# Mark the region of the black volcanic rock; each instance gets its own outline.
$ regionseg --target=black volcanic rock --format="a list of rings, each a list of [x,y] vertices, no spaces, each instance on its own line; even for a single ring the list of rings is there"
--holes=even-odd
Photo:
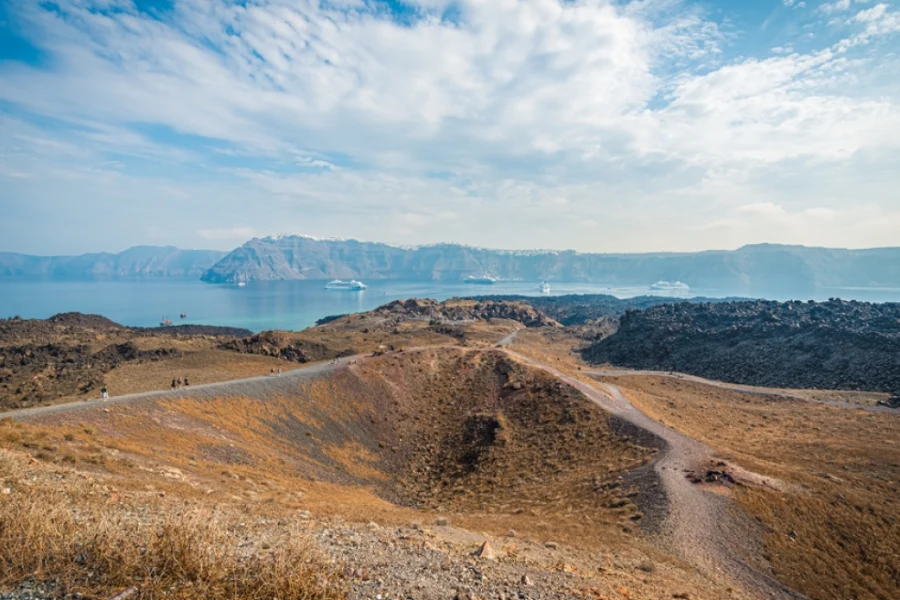
[[[586,348],[582,354],[591,363],[608,363],[629,368],[679,371],[713,379],[747,384],[777,387],[844,389],[894,392],[900,388],[900,303],[876,304],[852,301],[832,300],[823,303],[755,301],[693,304],[689,303],[672,304],[623,313],[617,333]]]
[[[621,299],[611,295],[599,294],[567,294],[569,295],[551,296],[491,295],[471,297],[475,300],[510,301],[520,302],[530,305],[565,326],[579,325],[606,318],[617,318],[629,309],[642,309],[663,304],[686,302],[720,302],[733,301],[738,299],[691,298],[686,299],[656,296],[641,296]]]
[[[327,346],[306,340],[297,340],[289,332],[279,331],[265,331],[246,338],[231,340],[221,343],[220,348],[227,350],[247,354],[254,354],[279,358],[285,360],[302,363],[333,358],[335,354]]]
[[[374,310],[372,314],[400,317],[415,317],[451,321],[485,321],[495,319],[504,319],[516,321],[527,327],[557,327],[561,325],[525,302],[458,299],[452,299],[442,302],[431,299],[409,299],[393,301]]]

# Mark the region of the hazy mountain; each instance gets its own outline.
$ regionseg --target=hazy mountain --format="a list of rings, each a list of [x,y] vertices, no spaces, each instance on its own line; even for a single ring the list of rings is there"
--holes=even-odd
[[[59,279],[121,278],[150,277],[180,277],[197,278],[224,256],[225,252],[209,250],[182,250],[174,247],[136,246],[119,253],[97,253],[72,256],[36,256],[14,253],[0,252],[0,277],[17,277]]]
[[[852,250],[766,244],[746,246],[734,251],[709,251],[689,253],[587,254],[570,251],[522,251],[494,250],[447,244],[408,248],[353,240],[323,240],[301,235],[254,238],[230,253],[203,275],[205,282],[229,282],[247,280],[327,279],[336,278],[426,280],[456,282],[468,275],[487,275],[507,279],[608,283],[612,285],[647,285],[660,280],[681,281],[695,288],[713,289],[717,288],[750,293],[786,291],[799,292],[820,287],[895,287],[900,285],[900,248]]]

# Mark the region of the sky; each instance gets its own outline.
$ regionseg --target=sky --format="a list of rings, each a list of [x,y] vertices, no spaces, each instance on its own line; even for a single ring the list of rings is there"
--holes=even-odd
[[[573,249],[588,252],[684,251],[731,248],[762,242],[848,247],[900,246],[900,0],[562,0],[58,0],[0,0],[0,251],[54,254],[120,250],[138,243],[229,250],[256,236],[290,232],[407,244],[455,242],[489,247]]]

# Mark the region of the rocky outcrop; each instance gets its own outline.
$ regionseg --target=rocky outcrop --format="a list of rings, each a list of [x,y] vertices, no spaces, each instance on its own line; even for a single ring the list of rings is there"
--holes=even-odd
[[[587,324],[610,318],[616,319],[628,310],[643,309],[658,305],[685,302],[721,302],[739,300],[738,298],[724,299],[705,298],[699,297],[687,299],[656,296],[640,296],[628,298],[620,298],[604,294],[570,294],[557,296],[488,295],[471,297],[475,300],[512,301],[528,304],[565,326]]]
[[[255,354],[279,358],[300,363],[316,361],[334,357],[335,353],[325,345],[301,339],[297,339],[288,332],[276,331],[266,331],[246,338],[230,340],[219,345],[222,349],[247,354]]]
[[[495,319],[504,319],[516,321],[527,327],[540,327],[544,326],[559,327],[558,323],[533,307],[523,302],[506,301],[453,299],[442,302],[430,299],[396,300],[376,309],[372,313],[393,316],[433,319],[439,321],[485,321]]]
[[[301,235],[253,238],[223,258],[202,276],[206,282],[268,280],[353,278],[367,280],[383,279],[458,282],[470,275],[490,275],[504,279],[530,281],[602,282],[612,285],[649,285],[660,280],[678,280],[696,288],[726,288],[744,295],[783,291],[806,292],[821,286],[866,286],[891,285],[900,279],[900,248],[849,250],[770,245],[747,246],[734,251],[712,251],[691,253],[587,254],[570,251],[533,251],[495,250],[450,244],[441,244],[411,248],[351,240],[324,240]]]
[[[892,396],[886,400],[879,400],[877,403],[878,405],[894,409],[900,409],[900,394]]]
[[[88,344],[68,345],[56,343],[0,347],[0,406],[11,408],[42,403],[60,397],[75,394],[84,394],[101,388],[105,374],[122,364],[162,360],[181,355],[178,350],[171,348],[158,348],[150,350],[141,350],[130,341],[118,344],[111,344],[95,352]]]
[[[592,363],[607,363],[631,368],[678,371],[724,381],[774,387],[817,388],[879,391],[893,393],[900,389],[900,303],[875,304],[852,301],[832,300],[824,303],[751,301],[710,304],[672,304],[623,313],[617,333],[584,349],[584,357]]]
[[[106,375],[120,365],[163,361],[184,356],[175,346],[186,348],[174,341],[191,338],[205,348],[213,348],[222,338],[252,335],[248,330],[195,325],[153,328],[128,328],[102,316],[74,312],[57,314],[47,319],[26,319],[16,318],[0,319],[0,410],[45,404],[66,397],[94,394],[106,383]]]

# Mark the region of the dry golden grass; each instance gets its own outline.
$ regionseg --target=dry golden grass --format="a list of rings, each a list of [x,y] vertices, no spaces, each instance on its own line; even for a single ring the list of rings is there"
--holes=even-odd
[[[51,586],[56,597],[74,593],[103,598],[132,587],[137,590],[136,598],[172,598],[181,600],[282,599],[306,600],[340,598],[345,594],[337,572],[317,555],[304,534],[287,525],[265,532],[265,551],[247,552],[241,542],[256,533],[239,521],[242,517],[199,503],[125,505],[111,502],[77,482],[59,483],[72,472],[41,472],[52,480],[37,483],[23,456],[0,449],[0,475],[8,492],[0,506],[0,588],[15,588],[25,580]]]
[[[541,328],[537,329],[524,329],[518,333],[510,349],[520,354],[532,358],[572,376],[579,376],[579,370],[588,366],[575,350],[584,342],[565,330],[561,329]]]
[[[735,499],[766,528],[765,547],[781,580],[815,599],[887,600],[900,597],[900,501],[897,484],[900,479],[900,418],[894,415],[787,400],[779,400],[716,388],[697,383],[658,377],[633,376],[603,379],[618,385],[634,404],[649,415],[705,443],[741,465],[787,482],[792,490],[784,492],[738,487]]]
[[[112,394],[119,395],[165,389],[170,388],[172,378],[187,377],[192,385],[202,384],[265,375],[276,369],[288,370],[300,366],[295,363],[264,356],[240,354],[223,350],[207,349],[186,354],[180,357],[167,360],[132,364],[127,363],[114,369],[105,375],[104,380]]]

